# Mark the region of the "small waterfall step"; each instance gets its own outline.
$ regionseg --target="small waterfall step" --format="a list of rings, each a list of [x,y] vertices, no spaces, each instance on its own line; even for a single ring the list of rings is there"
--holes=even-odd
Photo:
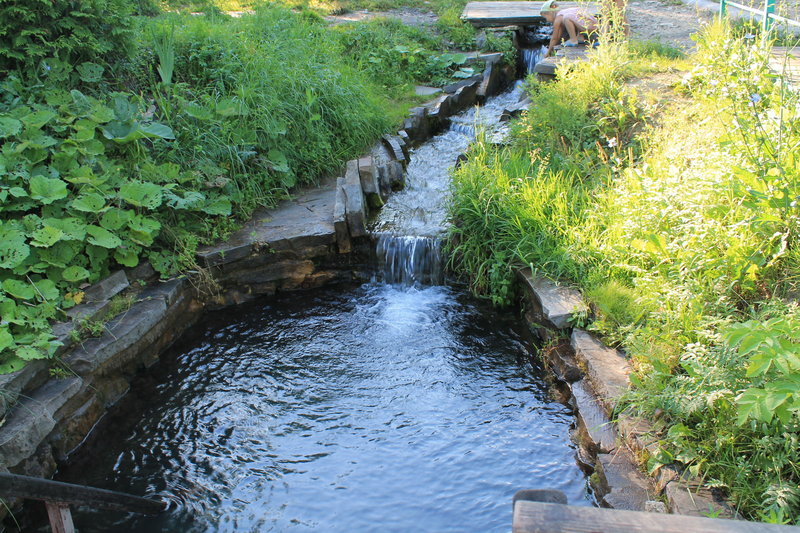
[[[438,237],[410,236],[396,235],[388,233],[382,233],[377,235],[376,251],[379,269],[384,281],[388,283],[410,285],[441,285],[444,281],[444,273],[442,257],[442,239]]]

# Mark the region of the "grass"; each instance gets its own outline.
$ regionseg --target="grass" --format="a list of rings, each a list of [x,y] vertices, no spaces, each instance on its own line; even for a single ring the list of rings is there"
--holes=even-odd
[[[514,301],[513,271],[527,264],[540,273],[581,287],[594,310],[590,328],[625,350],[634,369],[632,389],[622,406],[663,422],[659,451],[648,460],[650,469],[674,462],[728,493],[740,512],[753,519],[795,523],[800,515],[800,450],[800,365],[793,358],[800,319],[792,298],[799,275],[796,235],[800,133],[797,93],[780,84],[767,68],[768,46],[719,24],[709,27],[698,41],[698,54],[688,59],[658,43],[636,44],[598,53],[586,64],[561,73],[561,81],[551,85],[532,85],[532,107],[515,128],[512,146],[497,148],[479,142],[454,174],[451,241],[453,265],[471,284],[473,290],[502,305]],[[631,77],[657,78],[691,66],[679,88],[662,87],[650,95],[646,84]]]

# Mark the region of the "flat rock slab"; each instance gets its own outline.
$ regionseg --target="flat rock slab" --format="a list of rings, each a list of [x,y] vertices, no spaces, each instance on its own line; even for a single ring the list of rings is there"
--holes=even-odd
[[[644,510],[646,502],[650,500],[650,487],[648,481],[635,465],[631,456],[623,448],[611,454],[599,454],[597,458],[597,465],[598,477],[602,480],[601,492],[603,492],[602,500],[608,506],[615,509],[638,511]]]
[[[275,209],[269,210],[263,209],[256,212],[251,220],[225,242],[214,246],[205,247],[198,251],[197,256],[205,266],[223,265],[247,257],[254,249],[267,245],[271,250],[301,249],[322,244],[334,244],[335,234],[333,217],[336,191],[334,186],[324,186],[301,194],[297,199],[285,202]]]
[[[120,270],[113,273],[104,279],[92,286],[86,289],[84,299],[85,303],[97,302],[109,299],[128,287],[129,283],[125,272]]]
[[[569,327],[571,318],[577,314],[587,313],[588,309],[579,292],[573,289],[557,285],[553,282],[545,278],[533,275],[530,269],[526,268],[518,272],[527,289],[532,293],[535,304],[539,304],[541,317],[545,322],[545,326],[557,329],[565,329]]]
[[[589,446],[590,450],[595,453],[599,452],[608,453],[614,451],[617,447],[616,439],[617,435],[603,407],[598,401],[590,387],[584,380],[572,384],[571,388],[576,407],[579,424],[590,440]]]
[[[579,363],[585,366],[587,374],[595,392],[609,415],[616,402],[629,388],[629,366],[623,354],[617,350],[606,346],[598,339],[586,331],[579,329],[574,329],[571,338],[571,344]]]
[[[680,480],[675,480],[668,482],[664,490],[672,513],[677,514],[699,517],[715,516],[721,518],[737,518],[735,511],[728,506],[723,499],[716,497],[710,490],[698,487]]]
[[[419,96],[431,96],[442,92],[441,88],[432,87],[424,86],[415,86],[415,94]]]
[[[534,73],[541,76],[555,77],[559,66],[586,60],[589,49],[586,46],[580,45],[581,46],[561,48],[557,50],[553,56],[540,60],[534,67]]]

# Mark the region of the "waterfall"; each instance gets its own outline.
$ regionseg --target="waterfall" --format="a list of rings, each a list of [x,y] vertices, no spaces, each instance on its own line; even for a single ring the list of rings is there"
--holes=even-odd
[[[547,50],[547,45],[540,45],[539,47],[531,48],[524,48],[520,50],[522,56],[522,60],[525,65],[527,74],[532,74],[536,64],[541,61]]]
[[[412,236],[406,236],[382,233],[378,235],[376,250],[379,265],[385,282],[412,285],[416,284],[433,285],[443,284],[444,280],[441,248],[443,239],[436,237]]]

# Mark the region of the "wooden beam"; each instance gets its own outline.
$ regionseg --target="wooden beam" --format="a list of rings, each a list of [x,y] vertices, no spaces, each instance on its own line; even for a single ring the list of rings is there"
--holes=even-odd
[[[683,515],[651,513],[589,507],[579,507],[560,504],[519,500],[514,503],[513,522],[513,533],[645,533],[649,532],[670,533],[784,533],[797,532],[798,528],[790,526],[783,526],[743,521],[702,518]]]
[[[543,2],[519,1],[476,1],[467,3],[462,13],[461,18],[476,27],[525,26],[543,24],[546,20],[538,13]],[[599,11],[599,5],[594,2],[566,2],[557,2],[561,8],[580,7],[587,10],[590,14],[597,15]]]
[[[0,473],[0,497],[12,497],[37,500],[59,504],[89,506],[89,507],[147,514],[157,514],[165,509],[167,505],[164,501],[145,498],[120,492],[19,475]]]
[[[52,531],[54,533],[75,533],[74,527],[69,506],[65,504],[59,503],[45,502],[46,507],[48,514]]]

